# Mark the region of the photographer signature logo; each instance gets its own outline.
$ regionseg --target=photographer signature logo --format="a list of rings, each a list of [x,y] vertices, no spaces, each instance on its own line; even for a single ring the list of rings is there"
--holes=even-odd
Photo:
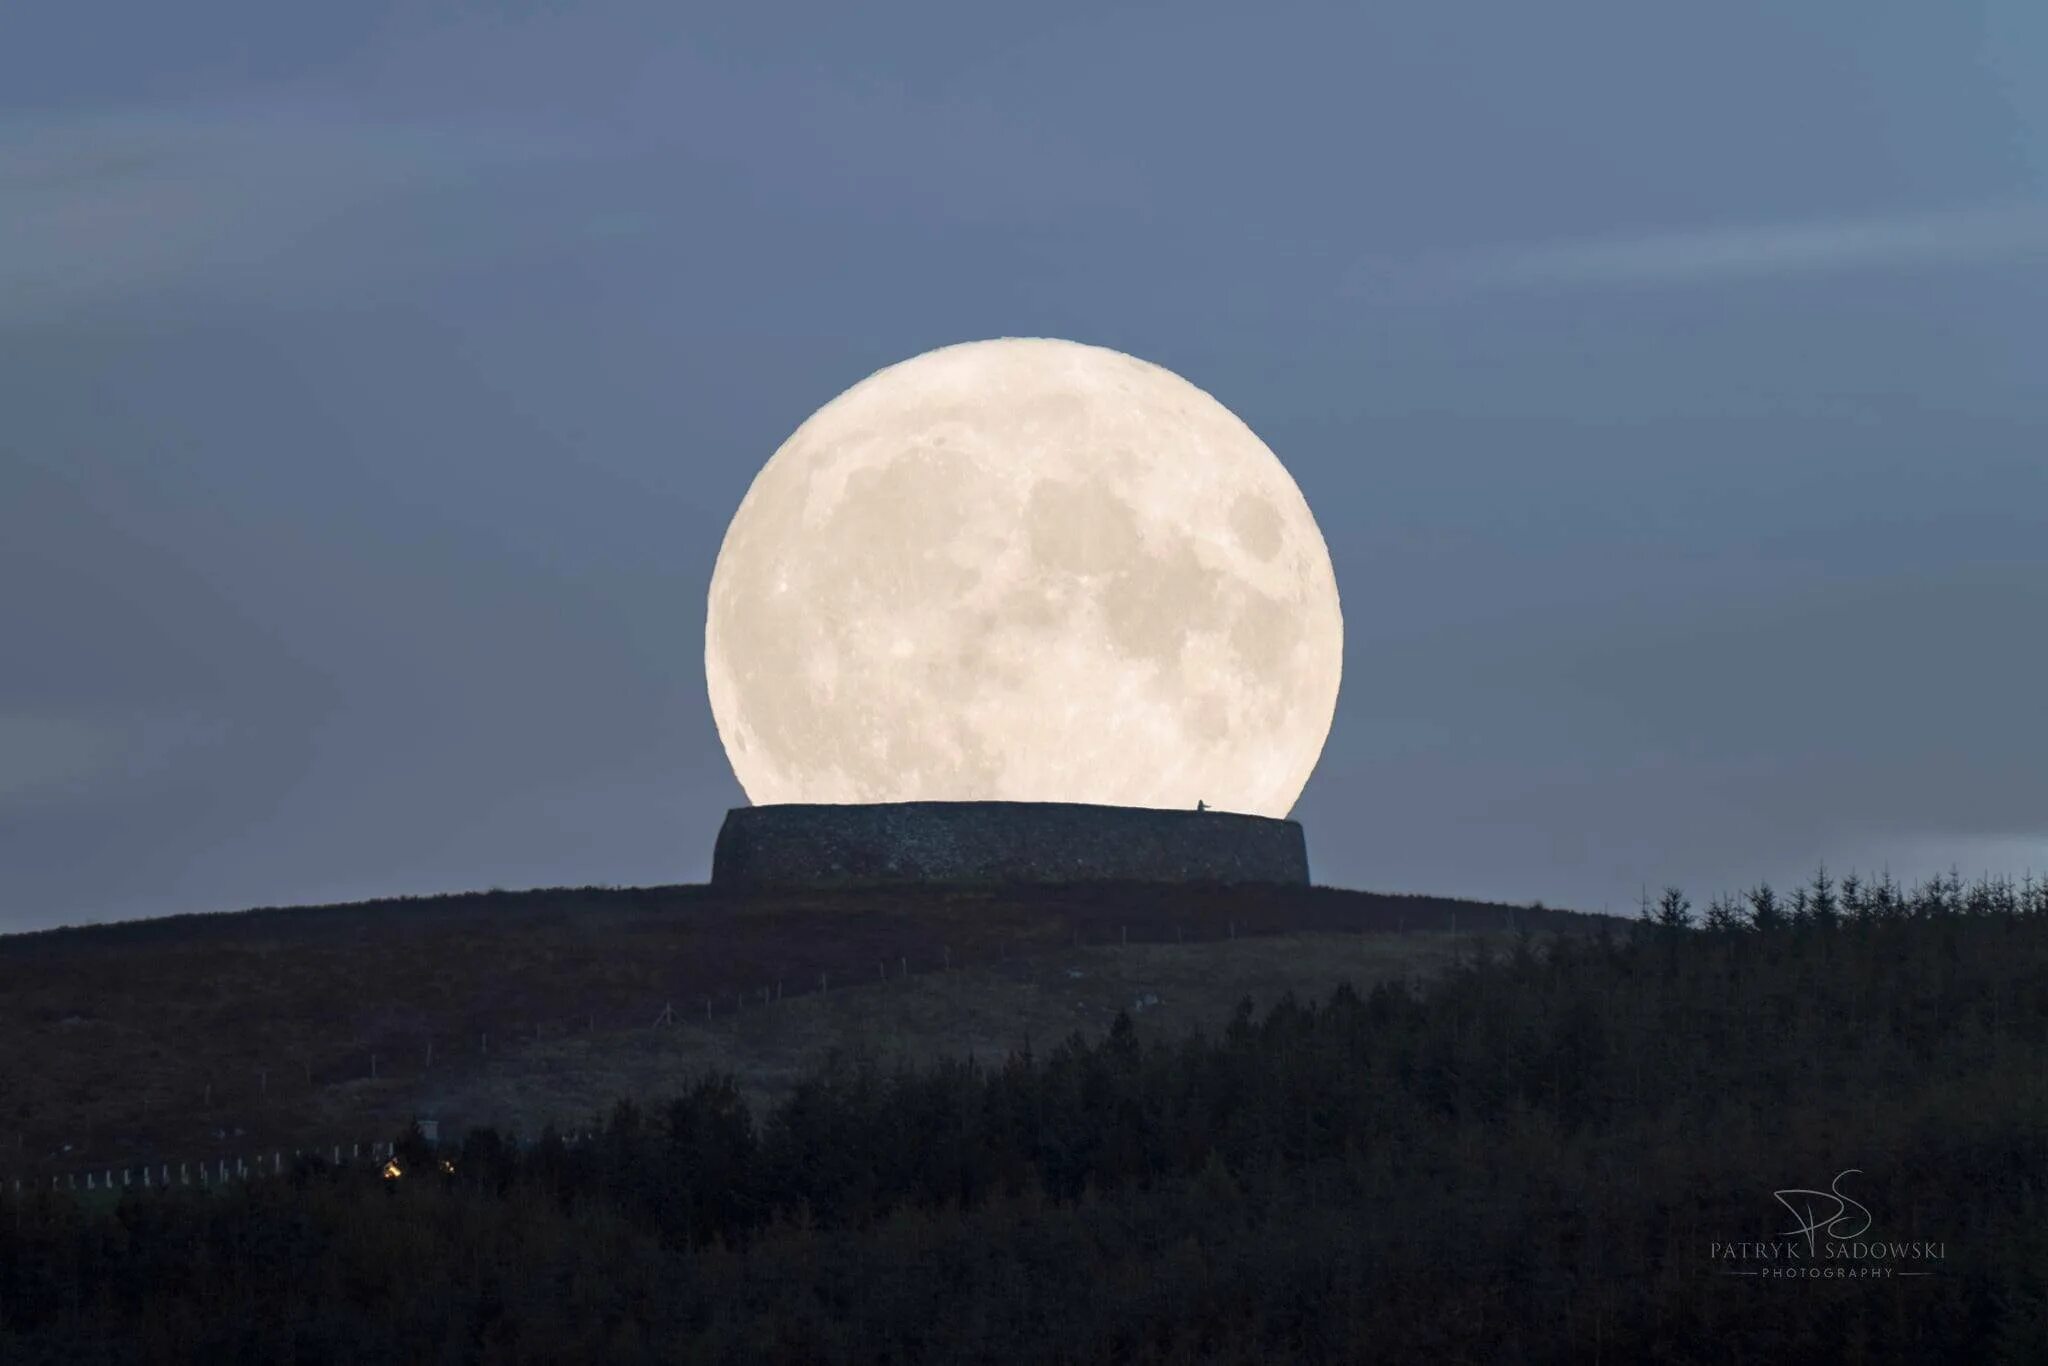
[[[1842,1180],[1849,1175],[1860,1174],[1860,1169],[1846,1169],[1835,1177],[1828,1191],[1823,1192],[1797,1188],[1773,1191],[1774,1197],[1794,1218],[1804,1220],[1795,1228],[1778,1236],[1787,1238],[1801,1236],[1806,1238],[1810,1257],[1817,1254],[1817,1239],[1823,1237],[1846,1240],[1857,1238],[1868,1231],[1871,1221],[1868,1209],[1839,1190]],[[1816,1215],[1814,1205],[1815,1201],[1833,1201],[1833,1208]]]
[[[1710,1258],[1717,1263],[1718,1274],[1769,1280],[1796,1279],[1885,1279],[1936,1275],[1932,1265],[1946,1260],[1944,1242],[1872,1239],[1869,1235],[1873,1222],[1869,1208],[1842,1189],[1846,1179],[1863,1173],[1852,1168],[1837,1173],[1826,1190],[1787,1188],[1773,1191],[1773,1198],[1791,1215],[1796,1225],[1764,1241],[1710,1242]]]

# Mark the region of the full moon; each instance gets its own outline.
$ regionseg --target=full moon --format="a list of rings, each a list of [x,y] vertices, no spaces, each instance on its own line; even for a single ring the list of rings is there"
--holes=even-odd
[[[734,773],[753,804],[988,800],[1224,810],[1285,818],[1314,768],[1331,725],[1341,672],[1342,617],[1326,544],[1298,487],[1262,439],[1209,394],[1164,368],[1113,350],[1056,339],[1005,338],[942,347],[878,371],[817,410],[766,461],[731,520],[712,574],[705,632],[708,699]]]

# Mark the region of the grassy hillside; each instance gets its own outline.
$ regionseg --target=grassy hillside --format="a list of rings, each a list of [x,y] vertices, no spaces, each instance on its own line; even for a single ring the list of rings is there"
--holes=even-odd
[[[736,896],[700,886],[499,892],[187,917],[0,937],[0,1177],[376,1137],[413,1109],[524,1120],[610,1098],[605,1086],[670,1076],[693,1060],[738,1065],[763,1096],[826,1042],[861,1038],[917,1053],[971,1047],[1001,1052],[1027,1028],[1049,1034],[1098,1023],[1149,990],[1167,1014],[1207,1018],[1248,990],[1263,1001],[1283,986],[1323,992],[1349,963],[1364,980],[1390,964],[1311,944],[1254,955],[1245,941],[1278,934],[1387,931],[1411,940],[1398,956],[1424,969],[1447,932],[1583,930],[1600,918],[1469,902],[1313,888],[1038,887],[995,892],[946,889]],[[1130,944],[1116,969],[1102,948]]]
[[[1719,900],[1694,930],[1681,893],[1620,934],[1515,936],[1501,953],[1467,952],[1415,989],[1400,981],[1230,1012],[1198,1035],[1165,1038],[1162,1006],[1119,1016],[1091,1041],[1035,1044],[1029,1055],[901,1069],[838,1059],[763,1113],[715,1074],[616,1105],[587,1143],[516,1146],[482,1128],[435,1152],[410,1134],[397,1147],[402,1176],[305,1160],[285,1178],[200,1190],[129,1191],[110,1212],[56,1192],[30,1192],[0,1217],[0,1359],[14,1366],[171,1362],[803,1363],[1191,1363],[1356,1362],[2015,1363],[2048,1362],[2048,893],[1874,897],[1844,890],[1784,903],[1759,888],[1745,915]],[[1012,1007],[1051,1026],[1146,984],[1200,994],[1206,957],[1281,981],[1339,938],[1308,934],[1183,947],[1054,951],[1006,1002],[986,969],[864,987],[804,1003],[901,1040]],[[1369,969],[1403,972],[1413,934],[1350,938]]]
[[[1020,1047],[1049,1048],[1072,1033],[1098,1037],[1122,1009],[1144,1023],[1150,1036],[1171,1037],[1214,1027],[1246,996],[1262,1010],[1288,994],[1314,999],[1344,980],[1363,990],[1385,980],[1426,980],[1475,947],[1474,936],[1420,930],[1406,933],[1287,933],[1180,944],[1138,944],[1039,951],[999,964],[905,975],[893,964],[889,979],[762,1004],[706,1022],[701,1013],[670,1028],[565,1037],[532,1045],[439,1083],[392,1084],[376,1095],[363,1083],[334,1091],[336,1105],[377,1111],[388,1133],[413,1109],[438,1116],[453,1132],[485,1122],[535,1135],[548,1122],[570,1127],[606,1112],[619,1097],[678,1094],[707,1069],[734,1073],[747,1100],[760,1112],[779,1101],[834,1048],[891,1063],[922,1064],[965,1055],[996,1062]]]

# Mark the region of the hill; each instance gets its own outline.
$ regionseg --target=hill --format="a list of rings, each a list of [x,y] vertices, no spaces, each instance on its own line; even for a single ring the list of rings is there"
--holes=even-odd
[[[408,1134],[393,1169],[303,1159],[282,1179],[122,1194],[117,1204],[30,1190],[0,1217],[0,1358],[13,1366],[170,1362],[832,1363],[1001,1361],[1156,1363],[1350,1362],[2035,1363],[2048,1360],[2048,1076],[2048,889],[1875,898],[1845,883],[1842,897],[1777,899],[1759,887],[1745,916],[1721,899],[1695,930],[1675,892],[1662,915],[1613,934],[1512,936],[1503,953],[1468,952],[1417,990],[1400,981],[1234,1010],[1197,1036],[1162,1038],[1152,1005],[1101,1033],[986,1062],[889,1068],[840,1057],[761,1114],[720,1077],[615,1105],[587,1142],[513,1145],[487,1127],[435,1152]],[[1399,951],[1446,934],[1316,935],[1055,952],[1058,1002],[1110,962],[1149,982],[1204,953],[1286,975],[1310,948]],[[946,972],[807,999],[820,1010],[932,987],[937,1013],[976,973]]]
[[[501,1121],[572,1115],[611,1085],[669,1078],[694,1061],[738,1067],[759,1096],[826,1042],[859,1040],[912,1053],[1005,1046],[1003,1031],[1101,1025],[1126,993],[1159,995],[1165,1015],[1208,1018],[1243,991],[1326,990],[1344,963],[1360,972],[1423,971],[1442,956],[1449,932],[1584,932],[1603,917],[1477,902],[1313,888],[1141,885],[744,894],[701,886],[504,891],[170,918],[0,937],[0,1177],[378,1138],[414,1110]],[[1377,960],[1310,945],[1252,955],[1201,949],[1266,936],[1362,932],[1402,935],[1408,950]],[[1074,1007],[1048,1008],[1052,983],[1072,983]],[[1100,949],[1131,946],[1125,966],[1109,972]],[[832,1009],[797,1005],[822,987]],[[848,987],[877,987],[838,1006]],[[922,978],[951,971],[943,988]]]

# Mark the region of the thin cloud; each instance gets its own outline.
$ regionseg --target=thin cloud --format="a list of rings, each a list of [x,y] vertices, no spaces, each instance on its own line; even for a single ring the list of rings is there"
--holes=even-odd
[[[1678,285],[1750,278],[2048,257],[2048,204],[2026,204],[1928,213],[1656,234],[1482,250],[1401,261],[1382,258],[1360,264],[1346,281],[1353,290],[1375,292],[1406,287],[1436,292],[1520,287]]]
[[[30,320],[103,298],[177,282],[199,271],[246,278],[361,206],[439,184],[462,183],[475,173],[561,154],[561,145],[510,130],[449,125],[378,123],[298,111],[241,110],[171,113],[152,111],[69,119],[0,118],[0,324]]]
[[[103,720],[88,717],[0,713],[0,808],[19,802],[44,803],[90,796],[115,780],[145,778],[222,742],[229,730],[224,720],[186,715],[148,716]]]
[[[0,804],[16,799],[79,791],[116,764],[121,750],[120,735],[110,728],[71,718],[0,714]]]

